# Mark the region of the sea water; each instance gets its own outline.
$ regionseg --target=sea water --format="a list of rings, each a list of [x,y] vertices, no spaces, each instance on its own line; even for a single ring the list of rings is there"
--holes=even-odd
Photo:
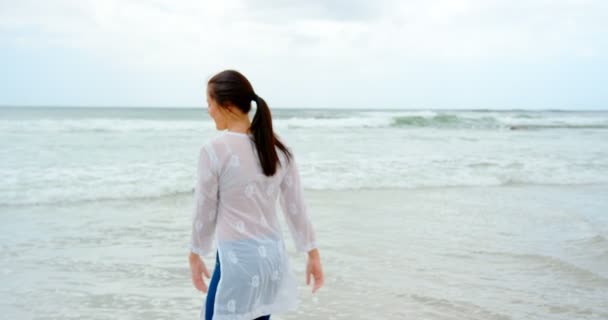
[[[313,297],[301,281],[302,308],[274,319],[320,318],[349,319],[389,318],[468,319],[608,319],[608,114],[604,111],[564,111],[272,109],[274,129],[294,151],[318,236],[327,277],[325,287]],[[219,133],[204,108],[4,108],[0,112],[0,313],[15,319],[63,319],[87,317],[92,319],[193,318],[205,297],[191,288],[186,253],[198,148]],[[304,257],[292,253],[294,270],[303,281]]]

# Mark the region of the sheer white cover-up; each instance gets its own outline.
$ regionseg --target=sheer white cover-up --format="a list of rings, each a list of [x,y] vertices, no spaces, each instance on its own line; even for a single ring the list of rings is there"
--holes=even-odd
[[[296,279],[291,270],[276,210],[276,203],[278,198],[289,230],[298,252],[306,252],[316,247],[315,235],[303,196],[295,154],[289,162],[283,152],[276,148],[281,163],[273,177],[264,176],[251,134],[225,132],[205,143],[199,152],[190,250],[207,258],[215,254],[214,243],[218,249],[221,268],[221,276],[216,291],[213,320],[251,320],[260,316],[294,310],[299,302]],[[201,320],[205,317],[205,306],[203,302]]]

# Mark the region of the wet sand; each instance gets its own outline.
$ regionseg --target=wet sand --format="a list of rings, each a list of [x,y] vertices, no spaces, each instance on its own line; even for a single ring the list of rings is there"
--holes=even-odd
[[[333,191],[305,191],[309,209],[317,231],[326,279],[325,286],[313,296],[304,284],[305,255],[295,255],[291,238],[287,239],[293,269],[300,282],[301,305],[297,311],[275,316],[271,319],[399,319],[412,318],[435,319],[603,319],[608,318],[608,244],[608,185],[558,186],[470,187]],[[195,319],[205,298],[191,286],[186,256],[192,196],[183,194],[163,198],[75,203],[67,205],[3,207],[0,213],[0,281],[0,310],[8,319],[167,319]],[[206,263],[212,268],[212,258]]]

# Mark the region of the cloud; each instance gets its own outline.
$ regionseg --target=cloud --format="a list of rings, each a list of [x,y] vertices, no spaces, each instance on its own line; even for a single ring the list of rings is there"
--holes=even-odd
[[[367,21],[383,17],[382,16],[391,5],[390,1],[384,1],[380,3],[362,0],[343,1],[329,0],[294,1],[290,0],[275,0],[265,1],[255,0],[246,2],[245,10],[257,19],[267,21],[273,23],[279,23],[283,24],[296,21],[305,20],[323,20],[346,21]]]
[[[524,62],[528,64],[553,59],[593,59],[605,54],[608,44],[605,35],[608,27],[603,13],[608,11],[608,6],[605,1],[535,0],[526,1],[442,0],[416,1],[289,1],[283,0],[261,1],[232,0],[222,1],[65,0],[39,1],[24,0],[16,2],[0,0],[0,38],[9,46],[42,50],[54,48],[77,50],[114,68],[144,73],[166,73],[189,81],[225,68],[238,68],[256,76],[274,90],[281,87],[272,78],[287,71],[295,75],[288,80],[302,87],[314,83],[328,88],[328,93],[346,94],[339,83],[353,83],[351,79],[359,79],[363,82],[384,79],[399,81],[410,70],[438,72],[438,65],[445,72],[464,65]]]
[[[41,2],[37,1],[1,2],[0,26],[4,34],[26,30],[34,31],[29,35],[20,34],[19,40],[34,43],[47,42],[89,49],[102,53],[133,54],[153,65],[161,62],[195,64],[204,57],[210,57],[214,60],[241,54],[279,57],[287,54],[324,56],[332,60],[353,54],[374,55],[381,53],[391,53],[399,56],[428,57],[447,57],[541,56],[549,54],[576,54],[581,48],[585,55],[604,50],[605,41],[597,41],[606,28],[601,12],[608,10],[603,1],[475,1],[471,0],[427,1],[308,1],[304,2],[279,0],[267,1],[144,1],[134,0],[78,1],[57,0]]]

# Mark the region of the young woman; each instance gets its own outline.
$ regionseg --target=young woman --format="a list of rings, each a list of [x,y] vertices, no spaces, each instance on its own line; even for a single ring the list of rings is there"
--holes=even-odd
[[[296,309],[298,303],[296,278],[292,275],[276,210],[277,197],[298,252],[306,252],[308,256],[305,278],[307,286],[314,278],[313,293],[323,285],[323,273],[315,235],[303,196],[298,168],[294,156],[273,131],[271,113],[265,101],[255,93],[249,81],[237,71],[226,70],[212,77],[207,84],[208,112],[213,119],[218,130],[226,130],[223,134],[212,139],[203,145],[199,153],[195,194],[195,203],[189,259],[193,284],[199,290],[207,293],[206,303],[201,312],[201,319],[233,319],[238,320],[269,319],[270,315]],[[200,256],[210,256],[216,252],[216,263],[212,278]],[[257,104],[257,110],[251,123],[248,116],[253,101]],[[208,289],[203,279],[203,275],[211,279]],[[213,250],[214,239],[218,250]]]

